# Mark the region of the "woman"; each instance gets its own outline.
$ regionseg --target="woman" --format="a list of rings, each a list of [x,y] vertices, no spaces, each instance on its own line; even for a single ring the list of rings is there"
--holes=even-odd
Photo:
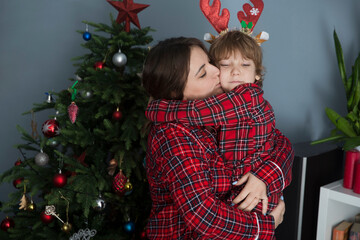
[[[267,216],[253,212],[245,211],[232,207],[229,198],[232,188],[231,184],[233,171],[225,167],[223,159],[219,154],[216,142],[216,132],[212,129],[196,126],[191,126],[176,122],[167,122],[152,125],[149,134],[146,164],[148,177],[153,205],[147,229],[148,239],[274,239],[274,229],[281,223],[285,209],[283,201]],[[143,74],[143,84],[146,90],[152,98],[157,99],[190,100],[203,98],[222,93],[219,78],[219,70],[209,63],[207,51],[201,41],[191,38],[175,38],[161,42],[151,50],[145,62]],[[292,154],[288,152],[281,152],[285,156]]]

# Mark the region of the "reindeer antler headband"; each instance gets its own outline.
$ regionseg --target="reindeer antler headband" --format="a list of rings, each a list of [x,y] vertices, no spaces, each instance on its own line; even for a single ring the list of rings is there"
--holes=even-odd
[[[230,14],[228,9],[224,8],[220,13],[221,8],[221,4],[220,0],[213,0],[213,4],[210,6],[210,0],[200,0],[200,8],[203,13],[210,23],[220,35],[228,30],[228,23],[230,18]],[[254,28],[264,8],[264,4],[262,0],[250,0],[254,7],[247,3],[243,5],[243,11],[238,11],[237,16],[241,25],[241,31],[249,35],[251,35]],[[259,46],[263,42],[269,40],[269,34],[265,32],[262,32],[253,38],[258,42]],[[211,43],[216,37],[208,33],[204,35],[205,40]]]

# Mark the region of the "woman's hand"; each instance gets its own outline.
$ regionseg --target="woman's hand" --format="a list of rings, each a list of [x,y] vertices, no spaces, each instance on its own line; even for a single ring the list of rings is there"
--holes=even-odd
[[[283,200],[279,200],[279,202],[277,206],[274,209],[269,215],[272,215],[274,217],[275,225],[275,229],[282,223],[285,211],[285,204]]]
[[[235,204],[242,203],[237,208],[246,211],[251,211],[261,200],[262,204],[262,214],[266,214],[268,207],[268,200],[266,190],[266,186],[264,182],[259,179],[249,172],[246,174],[237,181],[238,182],[233,185],[235,186],[239,186],[245,183],[246,182],[245,186],[240,193],[232,202]]]

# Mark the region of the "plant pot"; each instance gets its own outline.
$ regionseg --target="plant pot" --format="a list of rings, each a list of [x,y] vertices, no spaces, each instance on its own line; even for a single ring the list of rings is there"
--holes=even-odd
[[[353,191],[358,194],[360,194],[360,160],[358,160],[355,165],[354,176]]]
[[[345,152],[345,163],[344,172],[343,187],[349,189],[353,189],[355,176],[355,171],[356,163],[360,161],[360,146],[359,146],[356,148]]]

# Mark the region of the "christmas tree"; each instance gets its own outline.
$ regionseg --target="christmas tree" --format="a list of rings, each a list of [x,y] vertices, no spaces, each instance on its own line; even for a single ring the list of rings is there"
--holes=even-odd
[[[0,239],[145,239],[145,227],[151,205],[144,165],[145,147],[146,137],[142,129],[146,121],[144,113],[148,99],[141,85],[141,76],[142,66],[152,39],[149,35],[150,28],[141,28],[136,14],[149,5],[136,4],[129,0],[119,1],[107,1],[119,11],[116,21],[110,13],[111,25],[86,22],[86,31],[79,31],[85,42],[81,45],[90,51],[86,55],[74,58],[77,71],[68,88],[59,92],[49,92],[46,101],[35,105],[27,114],[50,109],[53,113],[43,124],[41,130],[43,134],[38,134],[34,121],[31,135],[18,125],[24,142],[16,146],[21,154],[22,158],[15,162],[15,166],[0,175],[0,182],[12,182],[17,190],[9,194],[9,201],[2,203],[1,210],[9,216],[1,222]],[[130,29],[130,22],[139,27]],[[88,27],[99,33],[95,35]]]

